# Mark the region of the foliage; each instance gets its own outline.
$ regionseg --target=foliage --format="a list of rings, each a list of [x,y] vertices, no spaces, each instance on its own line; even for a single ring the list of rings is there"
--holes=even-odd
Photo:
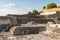
[[[33,12],[28,12],[28,14],[35,15],[39,14],[38,13],[38,11],[36,10],[31,11]]]
[[[38,13],[38,11],[37,10],[34,10],[33,9],[32,14],[37,15]]]
[[[47,8],[45,7],[44,5],[43,9]]]
[[[31,12],[28,12],[28,14],[31,14]]]
[[[47,5],[47,9],[53,8],[57,8],[57,5],[55,3],[51,3]]]

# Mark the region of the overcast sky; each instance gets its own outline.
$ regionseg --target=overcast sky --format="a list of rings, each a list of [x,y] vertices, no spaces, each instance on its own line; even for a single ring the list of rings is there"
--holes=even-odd
[[[50,3],[55,3],[59,5],[60,4],[60,0],[0,0],[0,16],[8,14],[21,14],[19,15],[24,14],[25,14],[29,11],[33,11],[31,10],[35,9],[39,11],[41,11],[43,7],[44,6],[45,6]]]

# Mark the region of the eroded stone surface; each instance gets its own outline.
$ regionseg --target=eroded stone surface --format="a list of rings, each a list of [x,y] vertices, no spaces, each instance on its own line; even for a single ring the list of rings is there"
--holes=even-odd
[[[14,36],[9,33],[5,34],[7,33],[4,33],[4,37],[5,39],[3,40],[53,40],[49,37],[41,34],[42,33],[37,34],[25,35],[18,35]]]

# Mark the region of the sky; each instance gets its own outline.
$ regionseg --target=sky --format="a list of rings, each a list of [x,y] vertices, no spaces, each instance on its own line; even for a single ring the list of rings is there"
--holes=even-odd
[[[39,11],[41,11],[43,7],[50,3],[57,3],[55,4],[60,5],[60,0],[0,0],[0,16],[4,16],[8,14],[20,14],[18,15],[26,14],[30,11],[34,10],[35,9]]]

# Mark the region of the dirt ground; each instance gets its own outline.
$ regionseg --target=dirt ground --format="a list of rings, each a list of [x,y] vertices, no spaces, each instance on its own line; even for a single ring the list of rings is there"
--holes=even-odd
[[[16,35],[14,36],[9,33],[4,33],[4,36],[0,36],[0,40],[53,40],[53,39],[40,33],[39,34],[35,34],[25,35]]]

